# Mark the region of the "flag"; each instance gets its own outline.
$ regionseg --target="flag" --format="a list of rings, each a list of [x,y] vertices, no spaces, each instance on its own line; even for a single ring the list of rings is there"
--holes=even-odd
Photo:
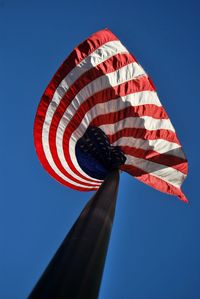
[[[142,182],[160,191],[177,196],[184,201],[188,201],[180,188],[187,175],[187,162],[174,128],[158,97],[154,84],[148,75],[134,57],[110,30],[106,29],[95,33],[74,49],[56,72],[46,89],[38,106],[34,126],[34,143],[40,161],[49,174],[62,184],[77,190],[84,191],[95,190],[99,188],[106,173],[111,168],[106,165],[115,165],[115,161],[119,160],[118,167]]]

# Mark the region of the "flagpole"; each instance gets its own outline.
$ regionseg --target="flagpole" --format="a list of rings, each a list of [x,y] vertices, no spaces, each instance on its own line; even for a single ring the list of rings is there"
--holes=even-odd
[[[98,296],[105,260],[110,237],[115,210],[119,179],[119,171],[116,169],[109,173],[99,189],[85,206],[80,215],[51,261],[28,298],[29,299],[81,299],[85,298],[90,299],[96,299]]]

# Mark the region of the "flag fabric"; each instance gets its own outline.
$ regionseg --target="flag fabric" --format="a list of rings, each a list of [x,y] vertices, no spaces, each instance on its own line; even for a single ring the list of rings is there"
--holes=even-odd
[[[96,166],[94,155],[93,160],[87,161],[87,157],[82,164],[81,149],[84,149],[83,138],[89,144],[86,151],[98,151],[98,157],[104,152],[114,153],[116,159],[120,159],[119,168],[144,183],[151,186],[160,191],[177,196],[184,201],[188,201],[180,188],[187,175],[187,162],[174,128],[156,93],[155,87],[148,75],[134,57],[122,44],[118,38],[109,30],[105,29],[95,33],[73,50],[55,74],[46,89],[39,104],[34,123],[34,140],[37,154],[42,164],[49,174],[62,184],[77,190],[86,191],[98,189],[102,182],[102,178],[96,174],[100,168]],[[97,141],[90,142],[88,136],[98,135]],[[90,164],[90,171],[85,170]]]

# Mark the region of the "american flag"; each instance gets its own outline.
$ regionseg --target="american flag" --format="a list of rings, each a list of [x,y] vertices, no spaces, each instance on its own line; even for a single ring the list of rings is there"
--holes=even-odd
[[[118,167],[142,182],[155,188],[160,191],[177,196],[183,201],[187,200],[180,187],[187,175],[187,162],[172,124],[157,95],[154,85],[148,75],[134,57],[122,44],[118,38],[109,30],[105,29],[95,33],[73,50],[55,74],[46,89],[39,104],[34,123],[34,140],[37,154],[42,164],[49,174],[62,184],[77,190],[86,191],[98,189],[107,173],[113,168]]]

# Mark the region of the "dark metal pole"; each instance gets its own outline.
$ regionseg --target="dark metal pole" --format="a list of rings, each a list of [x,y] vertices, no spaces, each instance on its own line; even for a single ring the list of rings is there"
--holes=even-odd
[[[119,178],[119,171],[114,169],[107,177],[99,189],[87,204],[83,210],[48,266],[28,298],[31,299],[97,299],[102,275],[112,226],[115,210]]]

